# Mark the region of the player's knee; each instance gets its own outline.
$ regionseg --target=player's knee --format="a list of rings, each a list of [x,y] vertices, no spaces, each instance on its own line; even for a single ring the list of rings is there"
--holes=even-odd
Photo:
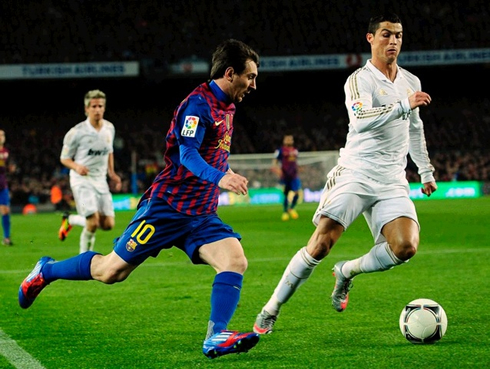
[[[418,242],[414,240],[404,240],[398,244],[394,249],[394,253],[396,257],[403,261],[409,260],[411,258],[416,254],[418,246]]]
[[[124,281],[128,276],[128,274],[115,270],[106,270],[99,276],[98,280],[106,284],[113,284],[115,283]]]
[[[92,277],[97,280],[106,284],[112,284],[124,281],[128,277],[132,270],[132,268],[118,266],[114,266],[109,257],[110,256],[106,256],[101,259],[99,264],[92,265]]]
[[[113,229],[115,225],[115,221],[113,217],[102,217],[99,224],[99,228],[100,228],[105,231],[108,231]]]
[[[97,218],[91,217],[92,218],[87,218],[86,221],[85,228],[90,232],[96,232],[96,231],[100,226],[99,227],[99,222]]]
[[[248,266],[248,261],[246,257],[242,256],[243,257],[235,258],[232,262],[232,266],[231,264],[230,269],[238,273],[243,274],[247,270]]]
[[[219,264],[216,267],[217,272],[228,271],[232,271],[237,273],[244,274],[248,267],[248,260],[244,255],[240,255],[236,254],[229,257],[225,259],[220,260]]]
[[[103,224],[101,228],[103,229],[101,230],[107,231],[112,230],[114,228],[115,224],[113,223],[111,224]]]

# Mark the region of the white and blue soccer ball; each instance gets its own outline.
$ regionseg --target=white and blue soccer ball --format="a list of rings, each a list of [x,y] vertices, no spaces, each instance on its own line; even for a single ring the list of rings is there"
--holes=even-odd
[[[446,333],[448,322],[446,312],[440,304],[430,299],[421,298],[412,301],[404,307],[400,315],[399,322],[400,330],[405,338],[412,343],[417,344],[431,344],[441,339]]]

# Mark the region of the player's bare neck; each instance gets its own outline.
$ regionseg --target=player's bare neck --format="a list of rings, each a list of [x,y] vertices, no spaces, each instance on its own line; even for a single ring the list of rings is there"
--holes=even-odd
[[[393,82],[395,79],[397,75],[397,66],[396,62],[389,63],[385,62],[377,61],[373,60],[372,62],[375,67],[382,73],[391,81]]]
[[[393,82],[395,80],[397,73],[397,68],[395,63],[391,63],[386,65],[386,69],[384,73],[387,77],[389,79]]]
[[[98,120],[93,120],[91,119],[89,120],[91,125],[98,131],[102,128],[103,124],[103,120],[102,119]]]

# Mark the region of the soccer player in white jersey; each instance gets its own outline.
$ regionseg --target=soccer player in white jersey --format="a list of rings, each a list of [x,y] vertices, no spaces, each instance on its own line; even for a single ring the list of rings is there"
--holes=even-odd
[[[419,114],[419,107],[430,105],[431,97],[421,90],[420,79],[396,64],[402,44],[404,30],[397,14],[388,14],[371,18],[366,37],[371,47],[371,59],[349,76],[345,84],[345,102],[349,118],[349,129],[345,146],[340,151],[339,164],[329,172],[319,205],[313,217],[316,228],[306,246],[302,248],[293,256],[272,295],[259,314],[254,325],[254,331],[261,334],[271,333],[282,306],[309,277],[321,260],[327,256],[335,243],[359,215],[363,214],[370,228],[375,244],[365,255],[353,260],[341,261],[334,265],[335,284],[331,297],[333,307],[340,312],[346,308],[353,278],[359,274],[384,271],[405,263],[416,254],[419,243],[419,225],[414,204],[409,197],[409,187],[405,171],[408,153],[417,165],[422,184],[421,191],[429,197],[437,188],[426,146],[422,121]]]
[[[63,165],[70,169],[70,184],[73,194],[78,214],[64,213],[59,233],[60,240],[64,241],[74,225],[83,226],[80,238],[79,252],[83,253],[94,248],[96,230],[100,228],[104,230],[111,230],[115,224],[115,216],[111,192],[109,187],[108,178],[111,182],[112,188],[118,192],[121,188],[121,180],[114,169],[113,143],[115,135],[115,129],[112,123],[104,119],[104,115],[106,104],[106,94],[99,90],[91,90],[86,93],[84,101],[86,120],[77,124],[68,131],[64,138],[60,160]]]

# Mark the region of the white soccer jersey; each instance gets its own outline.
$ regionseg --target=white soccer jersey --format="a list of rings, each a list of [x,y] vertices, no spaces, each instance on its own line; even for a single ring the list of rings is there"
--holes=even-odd
[[[411,158],[417,166],[422,183],[434,181],[433,173],[434,169],[430,162],[427,151],[422,120],[420,119],[419,108],[411,110],[407,97],[416,91],[421,91],[421,84],[419,78],[399,66],[395,80],[393,83],[373,65],[369,59],[364,67],[358,69],[349,76],[344,86],[345,96],[345,103],[349,117],[349,130],[344,148],[340,149],[339,164],[344,167],[360,172],[382,183],[407,183],[405,170],[407,163],[407,154],[410,153]]]
[[[107,120],[103,120],[103,125],[99,131],[93,128],[88,119],[79,123],[69,130],[65,136],[63,142],[63,146],[61,154],[61,159],[72,159],[77,163],[86,166],[89,171],[88,176],[82,176],[70,169],[70,179],[75,181],[85,179],[107,183],[108,159],[108,155],[113,152],[113,143],[115,135],[115,129],[113,124]]]

